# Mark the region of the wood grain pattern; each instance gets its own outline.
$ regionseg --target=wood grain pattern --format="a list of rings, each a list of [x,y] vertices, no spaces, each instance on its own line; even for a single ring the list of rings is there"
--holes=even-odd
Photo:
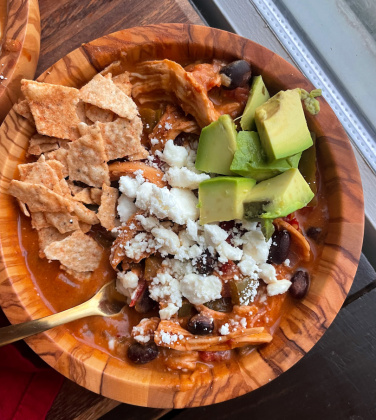
[[[39,56],[40,44],[40,20],[38,0],[14,0],[9,2],[8,9],[7,23],[5,29],[4,41],[0,58],[0,73],[2,77],[0,81],[0,124],[10,109],[20,96],[20,80],[23,78],[33,78],[35,73]]]
[[[204,374],[199,373],[175,375],[169,371],[162,375],[149,369],[140,369],[79,343],[62,327],[29,339],[28,344],[53,367],[79,384],[108,397],[128,403],[152,407],[189,407],[212,404],[242,395],[267,383],[295,364],[318,340],[330,325],[345,300],[355,274],[361,250],[363,227],[363,199],[358,169],[346,134],[326,102],[321,100],[322,110],[318,116],[307,115],[310,129],[316,132],[319,158],[324,164],[323,181],[327,188],[329,211],[329,231],[320,263],[313,273],[312,286],[306,298],[295,306],[283,319],[271,343],[244,357],[238,362],[233,361],[219,366]],[[129,61],[164,57],[180,61],[207,58],[244,58],[252,62],[255,73],[261,73],[272,93],[282,89],[300,87],[310,90],[314,87],[292,66],[270,51],[250,41],[232,34],[204,27],[177,24],[173,25],[155,25],[127,30],[106,36],[83,46],[55,64],[39,78],[44,81],[79,87],[105,66],[117,58],[126,50]],[[17,222],[14,200],[6,194],[7,183],[13,176],[17,163],[22,161],[27,142],[28,125],[11,110],[0,133],[1,145],[10,153],[0,156],[1,173],[0,184],[0,204],[4,210],[1,217],[2,243],[2,262],[0,274],[0,296],[4,311],[12,323],[47,315],[49,311],[40,300],[33,286],[17,243]]]

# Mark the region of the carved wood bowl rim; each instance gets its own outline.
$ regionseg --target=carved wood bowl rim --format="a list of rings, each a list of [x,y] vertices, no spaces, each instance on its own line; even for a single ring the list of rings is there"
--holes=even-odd
[[[20,80],[23,78],[33,78],[35,73],[39,56],[40,46],[40,20],[38,0],[0,0],[0,2],[8,3],[8,8],[7,21],[4,32],[4,39],[10,39],[14,41],[14,50],[4,53],[0,53],[0,75],[4,77],[0,82],[0,124],[5,117],[20,94]]]
[[[329,211],[329,229],[320,263],[312,275],[313,279],[309,294],[284,317],[271,343],[252,352],[238,362],[223,363],[206,374],[197,374],[198,382],[191,388],[187,374],[174,375],[169,372],[162,374],[145,367],[137,367],[109,356],[99,350],[78,342],[63,326],[31,338],[26,341],[44,360],[61,373],[84,387],[113,399],[132,404],[152,407],[177,408],[207,405],[227,400],[245,394],[267,383],[295,364],[319,339],[331,323],[343,304],[356,272],[362,245],[364,220],[363,197],[359,173],[352,149],[344,130],[325,100],[321,98],[321,112],[316,116],[307,115],[310,128],[317,133],[318,155],[325,168],[322,175],[326,186]],[[286,88],[302,87],[309,91],[314,88],[296,68],[271,51],[251,41],[233,34],[203,26],[176,24],[162,24],[127,29],[103,37],[81,46],[56,63],[37,80],[79,87],[101,69],[119,57],[120,51],[125,51],[132,59],[167,58],[171,59],[224,57],[229,59],[244,58],[251,61],[256,75],[261,72],[271,92]],[[16,323],[50,314],[50,310],[42,302],[34,288],[18,245],[14,200],[6,194],[6,188],[15,171],[16,166],[24,157],[29,125],[12,110],[0,130],[1,144],[7,146],[9,154],[1,158],[0,205],[2,209],[1,240],[0,302],[10,322]]]

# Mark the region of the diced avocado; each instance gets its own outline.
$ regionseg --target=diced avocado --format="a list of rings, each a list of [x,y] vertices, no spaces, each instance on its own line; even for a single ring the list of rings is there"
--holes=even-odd
[[[221,221],[226,221],[243,218],[244,209],[243,204],[244,199],[248,196],[256,181],[250,178],[232,177],[216,177],[204,181],[199,184],[199,196],[200,220],[200,224]]]
[[[203,128],[200,136],[195,166],[200,171],[225,175],[235,175],[230,171],[230,167],[236,148],[236,128],[234,123],[229,115],[221,115],[218,120]]]
[[[305,150],[312,146],[312,141],[303,110],[299,90],[291,90],[281,91],[255,110],[255,119],[258,132],[260,136],[261,143],[268,157],[269,162],[296,154]]]
[[[261,182],[252,189],[244,201],[244,219],[262,218],[273,219],[279,217],[283,217],[307,205],[312,199],[314,195],[309,186],[297,168],[293,168],[273,178]]]
[[[259,76],[254,76],[251,87],[250,92],[246,106],[240,121],[241,128],[244,130],[255,130],[256,126],[254,117],[256,108],[258,107],[268,100],[270,97],[269,93],[264,83],[261,75]]]
[[[261,145],[258,133],[256,132],[242,131],[237,134],[237,149],[234,155],[234,158],[230,167],[231,171],[243,176],[252,178],[257,181],[261,181],[277,175],[293,167],[297,167],[302,153],[283,159],[278,159],[268,164],[266,155]]]
[[[317,203],[317,199],[316,195],[317,191],[316,174],[316,135],[312,131],[311,135],[314,144],[308,149],[303,152],[301,160],[299,164],[299,169],[302,175],[308,184],[315,195],[309,204],[311,206],[315,206]]]

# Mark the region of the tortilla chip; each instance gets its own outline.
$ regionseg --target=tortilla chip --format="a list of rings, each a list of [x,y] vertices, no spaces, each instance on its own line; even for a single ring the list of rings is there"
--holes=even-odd
[[[18,199],[17,198],[17,202],[21,211],[26,217],[30,217],[30,214],[25,204]]]
[[[110,73],[113,75],[114,74],[121,74],[119,73],[123,72],[123,67],[121,63],[121,61],[114,61],[102,70],[100,73],[103,76],[105,76]]]
[[[89,204],[90,205],[95,204],[92,199],[90,193],[90,188],[82,188],[81,191],[74,195],[74,199],[81,202],[85,204]]]
[[[116,207],[118,196],[118,190],[115,188],[109,187],[104,184],[102,188],[103,192],[101,198],[101,203],[97,215],[99,219],[102,226],[108,230],[112,230],[115,226],[116,212]]]
[[[91,228],[91,225],[83,222],[79,222],[79,225],[82,232],[85,233],[89,232]]]
[[[43,185],[39,184],[32,184],[16,180],[12,180],[9,187],[8,192],[17,198],[28,206],[29,211],[34,212],[67,212],[71,212],[74,210],[73,201],[66,198],[52,191]]]
[[[95,204],[100,205],[101,203],[102,190],[98,188],[91,188],[90,192],[90,196],[92,200]]]
[[[77,216],[79,220],[83,222],[91,225],[98,224],[99,220],[95,212],[91,211],[80,202],[76,201],[72,201],[75,215]]]
[[[121,118],[109,123],[96,123],[95,126],[100,128],[105,143],[105,147],[108,160],[112,160],[128,156],[139,155],[146,159],[148,153],[141,144],[142,126],[141,118],[137,117],[131,121]]]
[[[58,260],[66,267],[71,270],[77,271],[78,273],[93,271],[98,267],[102,256],[103,250],[94,239],[78,230],[72,234],[59,242],[52,242],[44,249],[44,253],[49,260]]]
[[[67,158],[68,154],[68,150],[64,148],[60,148],[56,150],[48,153],[44,155],[47,162],[52,160],[60,162],[61,166],[61,172],[64,178],[68,176],[69,175],[68,168]]]
[[[94,123],[98,121],[104,123],[108,122],[112,122],[116,117],[116,116],[112,111],[99,108],[97,106],[89,104],[85,104],[85,109],[86,117],[91,121]]]
[[[45,214],[46,213],[40,212],[34,212],[32,213],[31,214],[31,224],[34,229],[39,230],[50,226],[50,224],[46,221]]]
[[[58,230],[62,234],[76,230],[80,229],[77,216],[73,216],[69,213],[65,212],[57,212],[55,213],[47,212],[44,214],[47,222]]]
[[[35,184],[39,184],[43,185],[49,189],[53,190],[55,186],[59,184],[59,180],[58,176],[52,167],[44,161],[44,157],[43,159],[33,163],[23,164],[18,165],[18,168],[20,176],[20,180],[26,183]],[[54,191],[58,193],[60,191]]]
[[[48,136],[66,139],[74,140],[78,138],[77,125],[80,121],[77,112],[77,106],[79,99],[79,91],[75,88],[45,83],[41,83],[29,80],[21,80],[21,88],[28,102],[32,114],[34,118],[38,133]]]
[[[130,83],[130,79],[128,71],[113,77],[112,79],[116,86],[124,92],[127,96],[131,96],[132,88],[132,84]]]
[[[61,263],[60,268],[61,270],[65,270],[67,274],[73,277],[77,280],[81,281],[83,281],[81,282],[90,280],[91,276],[92,276],[92,272],[80,272],[73,270],[70,269],[62,264]]]
[[[16,103],[13,107],[16,113],[30,121],[34,126],[35,124],[34,119],[33,117],[28,103],[27,100],[21,100],[20,102]]]
[[[93,79],[80,89],[79,98],[83,101],[97,106],[100,108],[110,110],[121,117],[124,118],[132,119],[137,116],[138,112],[136,104],[131,98],[124,94],[122,90],[118,88],[112,80],[110,73],[105,77],[98,73]]]
[[[34,155],[40,155],[43,153],[45,153],[56,150],[59,148],[59,139],[52,137],[45,136],[37,134],[33,136],[32,136],[29,142],[29,144],[28,153]]]
[[[101,187],[104,182],[108,186],[110,183],[108,166],[106,165],[107,157],[105,151],[103,139],[98,128],[92,128],[89,133],[83,136],[74,142],[71,142],[67,157],[69,177],[72,182],[74,180],[83,182],[88,185],[96,187]]]
[[[69,235],[65,234],[61,234],[56,228],[52,227],[45,227],[47,228],[43,228],[38,231],[39,253],[40,258],[45,258],[45,255],[44,250],[46,247],[52,243],[56,243],[64,239]]]

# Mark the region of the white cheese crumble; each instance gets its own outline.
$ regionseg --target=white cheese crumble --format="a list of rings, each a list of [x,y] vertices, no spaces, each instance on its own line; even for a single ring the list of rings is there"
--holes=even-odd
[[[199,212],[197,208],[198,201],[195,195],[191,191],[177,188],[173,188],[170,190],[166,187],[160,188],[153,184],[145,182],[138,188],[135,205],[141,209],[147,211],[151,214],[156,216],[160,219],[167,218],[178,224],[185,224],[189,218],[195,220],[199,217]]]
[[[175,146],[173,140],[168,140],[165,145],[163,152],[158,152],[156,153],[159,158],[171,166],[180,168],[184,166],[186,162],[188,156],[188,152],[185,147],[181,146]]]
[[[244,254],[251,256],[255,260],[257,264],[265,262],[268,258],[269,250],[271,242],[270,239],[267,243],[261,230],[253,230],[245,233],[242,237],[243,243],[243,250]]]
[[[222,335],[227,335],[231,332],[229,330],[229,325],[230,324],[226,323],[219,328],[219,333]]]
[[[264,263],[259,266],[260,270],[259,277],[267,284],[269,284],[277,282],[276,273],[276,271],[273,265],[266,263]]]
[[[248,255],[244,255],[241,261],[238,263],[238,267],[243,275],[250,277],[252,279],[258,279],[260,270],[254,259],[250,256]]]
[[[137,287],[139,279],[137,275],[133,272],[131,271],[127,271],[129,272],[117,272],[116,287],[117,291],[125,296],[129,298],[131,298],[133,293]]]
[[[176,314],[178,312],[179,308],[179,307],[172,303],[168,303],[168,305],[164,308],[158,311],[161,319],[170,319],[172,315]]]
[[[180,240],[177,234],[171,230],[163,227],[152,228],[151,232],[154,237],[156,241],[160,246],[159,251],[163,257],[169,254],[175,255],[180,247]]]
[[[215,247],[219,245],[226,240],[228,236],[228,232],[223,229],[219,226],[214,224],[206,224],[202,227],[204,227],[204,236],[207,244],[212,246]]]
[[[237,261],[241,260],[243,253],[244,252],[240,249],[232,246],[225,241],[216,247],[217,252],[218,250],[219,256],[218,261],[222,262],[223,263],[227,262],[228,260]]]
[[[117,210],[120,220],[122,223],[126,223],[131,216],[138,210],[134,203],[132,199],[128,198],[126,195],[122,194],[119,198],[118,201]]]
[[[187,298],[191,303],[196,304],[202,304],[212,300],[218,299],[221,297],[222,283],[220,279],[216,276],[212,275],[208,276],[204,276],[192,273],[184,276],[184,277],[180,282],[180,288],[183,296]]]
[[[199,183],[205,180],[210,179],[210,175],[203,173],[199,174],[192,171],[186,167],[170,167],[166,173],[165,177],[168,182],[172,187],[187,188],[191,190],[198,189]]]
[[[272,296],[285,293],[288,290],[292,283],[288,280],[284,279],[280,280],[276,281],[278,282],[268,284],[267,287],[267,295]]]
[[[155,276],[150,284],[149,289],[150,297],[158,302],[163,300],[167,302],[175,304],[179,308],[182,304],[182,294],[181,294],[179,281],[168,273],[158,273],[156,277]]]
[[[133,199],[136,198],[136,194],[138,189],[140,185],[144,183],[144,178],[142,181],[140,177],[136,178],[135,178],[128,176],[121,176],[119,180],[119,190],[128,197]]]

